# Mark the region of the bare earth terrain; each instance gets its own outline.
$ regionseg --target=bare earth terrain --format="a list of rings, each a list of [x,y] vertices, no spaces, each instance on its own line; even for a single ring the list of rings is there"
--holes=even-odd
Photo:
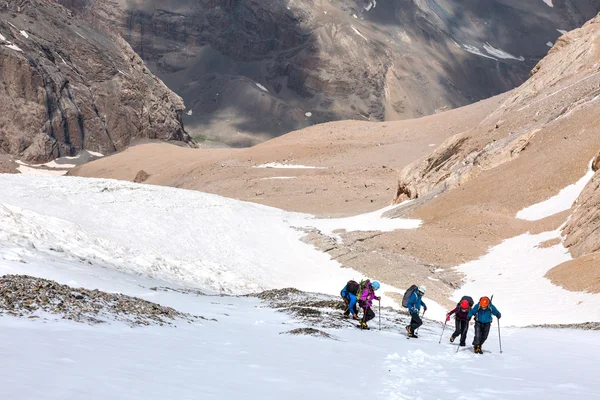
[[[432,286],[435,300],[447,305],[450,291],[460,286],[461,276],[451,268],[460,263],[478,258],[505,239],[527,232],[540,232],[558,229],[573,215],[572,221],[582,221],[563,232],[566,244],[574,242],[573,257],[583,257],[599,248],[598,219],[584,216],[594,215],[600,196],[597,174],[571,209],[534,222],[515,218],[518,211],[553,196],[585,175],[600,149],[600,116],[598,109],[600,94],[600,16],[581,28],[561,37],[550,53],[533,71],[530,80],[512,92],[463,108],[419,119],[397,122],[373,123],[349,121],[313,126],[244,150],[218,149],[188,149],[162,144],[141,145],[72,170],[73,175],[132,180],[141,169],[148,173],[147,183],[201,190],[290,210],[325,216],[339,216],[371,211],[409,197],[415,201],[388,215],[423,219],[422,228],[388,233],[368,232],[342,234],[343,243],[336,243],[315,231],[307,238],[343,264],[400,287],[419,281]],[[561,265],[548,275],[552,280],[570,290],[599,291],[597,270],[585,273],[591,279],[583,279],[570,271],[572,265]],[[273,162],[318,167],[323,169],[283,169],[254,167]],[[590,265],[589,258],[573,261],[575,272]],[[586,237],[585,246],[576,246],[582,242],[578,237]]]

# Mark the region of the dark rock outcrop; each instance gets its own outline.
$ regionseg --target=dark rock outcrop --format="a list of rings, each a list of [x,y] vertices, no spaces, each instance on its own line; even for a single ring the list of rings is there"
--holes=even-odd
[[[181,118],[184,107],[182,100],[148,70],[141,59],[123,39],[77,18],[67,9],[48,0],[10,0],[0,5],[0,99],[0,153],[6,153],[31,162],[44,162],[61,156],[72,156],[83,149],[109,154],[127,147],[133,137],[191,142],[183,127]],[[69,6],[84,5],[83,1],[70,1]]]
[[[600,11],[600,0],[565,0],[551,8],[544,1],[501,0],[477,1],[452,0],[376,1],[366,0],[298,1],[276,0],[129,0],[118,3],[107,0],[57,0],[97,24],[113,26],[166,84],[183,98],[189,111],[184,120],[192,135],[205,137],[235,146],[245,146],[316,123],[340,119],[392,120],[417,117],[464,105],[512,89],[526,80],[530,71],[561,35],[558,29],[567,31],[579,26]]]

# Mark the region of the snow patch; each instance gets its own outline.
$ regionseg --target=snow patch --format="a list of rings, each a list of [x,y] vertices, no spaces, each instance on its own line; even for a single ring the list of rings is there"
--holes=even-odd
[[[579,181],[564,188],[556,195],[544,201],[528,207],[520,211],[516,214],[516,218],[531,221],[536,221],[548,217],[566,210],[570,209],[588,183],[594,175],[594,172],[591,167],[591,162],[588,171]]]
[[[257,87],[266,92],[269,92],[267,88],[259,83],[255,83]]]
[[[192,116],[193,115],[193,111],[191,110],[190,110],[186,113],[188,116]]]
[[[23,30],[22,31],[21,29],[20,34],[27,39],[29,38],[29,36],[27,32]]]
[[[470,53],[483,57],[495,60],[497,61],[497,59],[493,57],[487,55],[482,52],[478,48],[474,46],[468,45],[463,44],[461,48],[462,49]]]
[[[14,44],[8,44],[10,45],[5,45],[5,47],[6,47],[13,50],[20,52],[23,52],[23,50],[16,45]]]
[[[271,163],[262,164],[257,166],[253,166],[252,168],[265,168],[286,169],[327,169],[327,167],[303,166],[305,165],[284,164],[275,162],[271,162]]]
[[[500,49],[495,48],[491,46],[487,41],[483,46],[486,51],[491,55],[501,59],[511,59],[519,61],[525,61],[524,57],[520,56],[521,57],[516,57],[511,54]]]
[[[7,41],[6,37],[4,37],[1,33],[0,36],[0,41],[4,42]]]
[[[334,234],[334,231],[343,230],[347,232],[364,231],[375,231],[388,232],[401,229],[416,229],[422,224],[422,220],[413,219],[391,218],[384,218],[383,215],[386,212],[410,203],[410,200],[398,205],[392,205],[376,211],[345,218],[327,219],[314,219],[306,221],[300,221],[292,223],[300,227],[313,227],[319,230],[322,234],[342,240],[339,236]]]
[[[312,115],[312,113],[310,112],[306,112],[305,115],[307,117],[311,117]]]
[[[86,151],[91,155],[97,157],[104,157],[104,154],[97,152],[90,151],[88,150],[84,150]]]
[[[376,0],[372,0],[363,8],[367,11],[369,11],[377,6],[377,4]]]
[[[75,33],[82,38],[87,40],[83,35],[78,32]]]
[[[568,31],[559,29],[556,30],[563,35],[568,33]]]
[[[34,168],[24,165],[20,165],[16,168],[21,174],[26,175],[49,176],[59,176],[64,175],[69,171],[65,170],[51,170]]]
[[[546,4],[550,7],[553,7],[553,3],[552,0],[543,0],[545,4]]]
[[[366,41],[368,41],[368,39],[363,35],[361,33],[358,29],[353,26],[351,26],[351,27],[356,34],[357,34],[361,37]]]
[[[546,43],[547,46],[551,48],[553,47],[553,43],[549,41],[549,42]]]
[[[453,298],[458,301],[465,293],[476,299],[494,294],[493,302],[502,314],[502,324],[521,326],[536,324],[566,324],[600,320],[600,294],[593,294],[568,291],[554,284],[544,276],[550,269],[571,259],[569,252],[561,243],[545,249],[538,245],[549,240],[560,238],[560,230],[533,235],[528,233],[509,239],[494,247],[482,258],[457,266],[458,271],[464,273],[467,277],[464,285],[454,293]]]

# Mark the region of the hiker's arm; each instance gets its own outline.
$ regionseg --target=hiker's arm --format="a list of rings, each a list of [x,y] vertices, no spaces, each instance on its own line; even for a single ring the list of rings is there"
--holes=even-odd
[[[469,311],[468,318],[470,318],[477,313],[479,309],[479,305],[477,304],[475,307],[474,306],[470,312]]]
[[[494,307],[496,306],[491,305],[492,312],[496,317],[500,319],[501,317],[501,313]]]
[[[457,308],[453,309],[447,313],[447,316],[450,316],[454,314],[455,313],[457,309],[455,309]]]

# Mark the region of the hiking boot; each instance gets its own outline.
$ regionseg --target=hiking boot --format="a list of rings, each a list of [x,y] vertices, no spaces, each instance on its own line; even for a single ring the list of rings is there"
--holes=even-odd
[[[450,342],[453,343],[455,339],[455,337],[453,336],[450,337]]]
[[[360,325],[361,329],[367,329],[367,330],[369,329],[367,324],[365,323],[367,322],[361,321],[360,320]]]
[[[474,353],[477,354],[478,354],[479,350],[479,345],[474,345],[473,350]]]
[[[411,338],[418,338],[418,337],[417,335],[413,333],[409,333],[408,336]]]
[[[412,334],[410,327],[411,326],[406,326],[405,328],[407,332],[409,335]]]
[[[465,347],[467,345],[464,343],[460,343],[461,348],[462,347]]]

